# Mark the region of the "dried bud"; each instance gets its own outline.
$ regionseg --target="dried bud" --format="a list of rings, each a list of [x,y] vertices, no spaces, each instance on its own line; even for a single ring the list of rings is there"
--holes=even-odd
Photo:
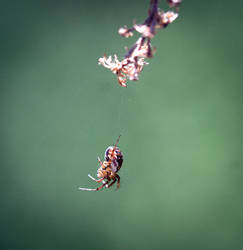
[[[165,13],[164,12],[164,17],[165,21],[169,22],[167,23],[171,23],[180,15],[177,13],[172,12],[174,11],[169,11]]]
[[[142,34],[143,37],[152,38],[154,37],[154,33],[152,32],[151,31],[151,27],[150,27],[146,25],[140,25],[134,24],[134,26],[133,26],[136,31]]]
[[[173,22],[179,15],[179,14],[172,11],[167,11],[169,12],[160,12],[158,13],[160,18],[159,23],[158,21],[158,26],[161,28],[165,27],[169,24]]]
[[[182,0],[167,0],[168,3],[170,7],[177,7],[181,4]]]
[[[133,31],[132,33],[131,29],[129,29],[125,26],[123,27],[121,27],[118,31],[118,33],[122,36],[127,38],[133,36]]]
[[[113,62],[111,55],[107,58],[104,54],[104,57],[100,58],[99,59],[99,64],[101,64],[105,67],[109,69],[115,74],[116,74],[118,79],[118,83],[123,87],[127,87],[126,83],[127,79],[134,80],[138,80],[138,75],[142,70],[144,65],[149,63],[144,61],[144,58],[126,58],[121,61],[121,62],[118,60],[116,55],[114,56],[114,60]]]
[[[154,50],[153,48],[152,50],[150,39],[145,40],[143,37],[140,37],[137,41],[135,45],[134,49],[130,55],[131,58],[141,57],[142,58],[151,58],[153,56]]]
[[[127,82],[127,78],[126,80],[125,76],[118,75],[118,79],[117,77],[118,81],[118,83],[123,87],[127,87],[126,82]]]

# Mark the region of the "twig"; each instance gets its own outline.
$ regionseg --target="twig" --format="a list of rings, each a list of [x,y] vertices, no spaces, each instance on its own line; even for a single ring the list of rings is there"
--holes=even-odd
[[[127,28],[127,26],[122,27],[117,31],[120,35],[127,38],[133,36],[133,32],[136,31],[141,34],[141,35],[135,43],[127,52],[122,61],[119,61],[116,55],[114,55],[114,61],[111,56],[99,58],[99,64],[101,64],[105,67],[109,69],[115,74],[117,75],[118,81],[119,84],[124,87],[127,87],[126,83],[128,79],[131,80],[138,80],[138,74],[143,70],[144,65],[148,64],[145,60],[145,58],[152,58],[155,51],[151,44],[151,40],[156,34],[158,29],[162,29],[166,27],[175,20],[178,16],[179,7],[182,0],[167,0],[168,4],[170,8],[175,8],[175,12],[171,11],[164,12],[158,8],[158,0],[151,0],[148,12],[148,16],[142,24],[134,24],[132,28]]]

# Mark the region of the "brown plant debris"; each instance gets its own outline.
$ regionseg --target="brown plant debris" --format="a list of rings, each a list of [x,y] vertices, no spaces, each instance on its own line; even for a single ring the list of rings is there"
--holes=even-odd
[[[135,31],[142,34],[131,48],[127,50],[127,53],[120,62],[115,54],[113,60],[111,56],[107,57],[105,54],[102,58],[99,58],[98,63],[111,70],[115,74],[117,75],[118,83],[123,87],[127,87],[127,79],[135,81],[139,79],[139,74],[143,69],[144,65],[148,64],[145,60],[145,58],[152,58],[156,50],[151,46],[151,39],[156,35],[158,30],[167,27],[171,23],[178,17],[179,7],[182,0],[167,0],[169,7],[176,9],[173,11],[164,11],[159,9],[158,4],[159,0],[150,0],[150,6],[148,12],[148,16],[142,24],[136,24],[135,22],[132,28],[127,28],[127,26],[122,27],[117,31],[120,35],[127,38],[133,36],[133,32]]]

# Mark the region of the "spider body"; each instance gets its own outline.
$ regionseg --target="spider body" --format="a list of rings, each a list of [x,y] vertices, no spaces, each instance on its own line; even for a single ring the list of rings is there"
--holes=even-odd
[[[102,189],[104,187],[108,188],[112,186],[116,181],[117,183],[117,188],[121,187],[120,186],[120,178],[118,174],[117,173],[120,169],[122,165],[123,161],[123,155],[121,151],[117,146],[118,142],[119,142],[120,136],[119,136],[116,142],[115,146],[110,146],[106,149],[103,163],[98,156],[98,160],[100,164],[99,170],[98,168],[97,172],[97,177],[100,179],[96,179],[90,175],[88,175],[90,178],[98,183],[103,182],[103,184],[99,187],[95,189],[83,188],[79,188],[79,190],[92,191],[98,191]]]

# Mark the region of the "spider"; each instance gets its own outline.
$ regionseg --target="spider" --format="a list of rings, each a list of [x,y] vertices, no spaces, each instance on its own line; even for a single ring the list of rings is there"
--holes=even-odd
[[[102,162],[98,156],[98,162],[100,163],[100,167],[97,171],[97,175],[98,179],[96,179],[89,174],[88,175],[91,179],[98,183],[102,182],[103,184],[97,188],[93,189],[87,188],[81,188],[80,186],[79,190],[90,191],[98,191],[102,189],[103,187],[110,188],[117,180],[117,188],[121,187],[120,186],[120,177],[117,173],[120,169],[122,165],[123,161],[123,155],[121,151],[117,146],[120,138],[120,136],[119,136],[115,144],[115,146],[110,146],[106,149],[104,157],[104,161]]]

